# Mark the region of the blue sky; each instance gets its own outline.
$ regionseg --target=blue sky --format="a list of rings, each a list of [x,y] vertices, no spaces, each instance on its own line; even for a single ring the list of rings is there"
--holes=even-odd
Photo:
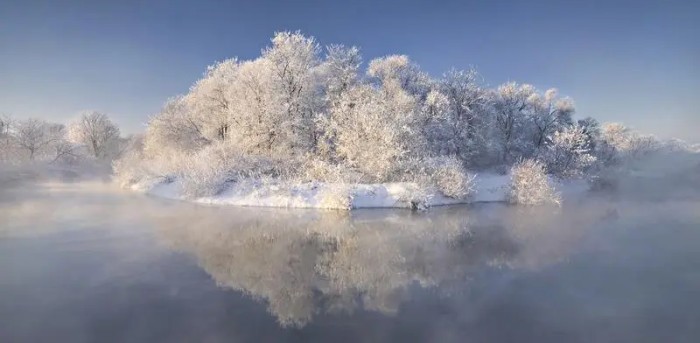
[[[576,101],[579,116],[592,116],[605,121],[621,121],[642,131],[699,141],[700,121],[700,1],[573,1],[367,1],[199,1],[1,0],[0,5],[0,112],[20,118],[35,117],[64,122],[86,108],[108,112],[127,133],[141,131],[148,116],[156,112],[167,98],[186,91],[212,62],[235,56],[246,59],[258,56],[276,30],[298,30],[316,37],[321,44],[340,43],[360,46],[365,60],[389,54],[407,54],[434,77],[452,68],[476,67],[490,86],[510,80],[531,83],[541,88],[555,87]]]

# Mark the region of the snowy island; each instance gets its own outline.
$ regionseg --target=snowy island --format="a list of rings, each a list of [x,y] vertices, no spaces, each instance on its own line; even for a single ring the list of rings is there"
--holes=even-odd
[[[394,55],[370,60],[365,73],[361,71],[362,60],[358,48],[332,45],[322,50],[314,39],[295,32],[277,33],[259,58],[246,61],[231,59],[212,65],[186,94],[169,99],[160,113],[151,118],[140,146],[114,163],[115,175],[125,187],[161,197],[224,205],[343,209],[390,207],[422,209],[438,205],[498,201],[527,205],[558,204],[570,195],[584,193],[590,188],[613,188],[614,180],[632,163],[658,151],[690,151],[689,147],[678,141],[664,142],[614,123],[599,124],[594,118],[574,119],[575,108],[572,99],[559,96],[554,88],[541,92],[529,85],[510,82],[492,89],[484,86],[475,70],[451,70],[439,79],[430,77],[404,55]]]

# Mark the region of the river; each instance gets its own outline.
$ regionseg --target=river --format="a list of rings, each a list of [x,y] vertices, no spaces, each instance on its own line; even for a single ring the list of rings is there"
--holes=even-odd
[[[20,184],[0,190],[0,342],[224,342],[321,341],[344,342],[379,341],[420,342],[700,342],[700,203],[697,199],[653,200],[592,196],[566,204],[560,208],[521,208],[495,204],[433,208],[426,212],[402,210],[364,210],[351,212],[215,207],[163,200],[118,190],[109,183],[93,182],[44,182]]]

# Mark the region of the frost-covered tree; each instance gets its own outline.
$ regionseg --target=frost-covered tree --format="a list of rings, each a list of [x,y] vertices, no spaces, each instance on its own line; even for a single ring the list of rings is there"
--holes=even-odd
[[[17,122],[13,133],[13,141],[19,149],[25,152],[30,160],[34,160],[37,156],[40,153],[50,145],[55,137],[49,134],[49,124],[44,121],[32,118],[23,120]]]
[[[13,122],[12,118],[8,115],[0,115],[0,161],[5,160],[9,160],[12,153],[12,132]]]
[[[276,92],[280,106],[278,110],[283,111],[276,116],[282,120],[277,124],[281,126],[285,142],[293,150],[309,151],[315,145],[318,139],[314,124],[315,118],[318,114],[318,101],[317,96],[319,89],[316,76],[319,59],[320,48],[313,37],[306,37],[300,33],[278,32],[272,40],[272,45],[264,50],[262,58],[267,60],[272,71],[271,76],[270,91]]]
[[[431,90],[426,96],[421,108],[419,116],[420,127],[428,145],[429,153],[440,155],[444,155],[450,153],[455,154],[449,150],[452,142],[448,142],[449,134],[446,129],[445,123],[448,119],[449,111],[449,100],[447,96],[438,90]]]
[[[46,127],[46,133],[50,142],[47,146],[46,150],[46,154],[51,163],[55,162],[72,163],[76,162],[81,157],[77,146],[68,140],[68,131],[65,125],[61,124],[49,123]]]
[[[546,162],[548,172],[561,177],[573,177],[581,175],[581,173],[595,162],[596,158],[590,149],[589,137],[582,126],[574,125],[556,132],[548,139],[552,141],[548,146],[543,158]]]
[[[289,150],[289,146],[286,142],[285,132],[289,132],[289,118],[283,118],[284,105],[281,101],[281,95],[275,91],[271,84],[272,76],[272,70],[267,60],[261,59],[256,60],[243,62],[240,67],[238,78],[238,82],[231,86],[235,99],[233,110],[234,123],[232,137],[233,143],[244,151],[249,153],[270,155],[275,154],[281,154]]]
[[[114,157],[114,153],[119,139],[119,128],[110,120],[106,114],[94,111],[90,111],[82,114],[78,119],[71,123],[68,129],[68,137],[71,142],[85,147],[91,156],[98,159],[106,159]]]
[[[622,152],[632,150],[635,133],[629,128],[620,123],[605,123],[602,127],[602,140],[607,146],[617,151]]]
[[[325,61],[319,66],[319,73],[324,94],[323,99],[325,103],[325,108],[322,114],[317,117],[317,130],[320,137],[317,146],[317,151],[323,158],[328,160],[336,157],[335,146],[337,135],[335,121],[337,120],[332,115],[340,104],[343,95],[358,84],[359,80],[359,70],[362,60],[359,49],[355,47],[348,48],[341,45],[331,45],[326,48],[326,54]]]
[[[0,115],[0,138],[5,138],[9,137],[10,133],[10,129],[12,125],[12,120],[10,116],[8,115]]]
[[[187,101],[188,111],[192,111],[193,122],[204,139],[211,141],[224,141],[230,137],[230,130],[236,119],[231,115],[231,107],[235,100],[229,89],[237,80],[239,64],[235,58],[220,62],[208,67],[204,77],[195,83],[185,97],[176,101],[170,101],[169,106],[181,106]],[[166,110],[180,110],[178,109],[166,108]],[[186,126],[192,128],[192,124]]]
[[[445,97],[447,102],[447,107],[445,111],[444,120],[441,124],[442,133],[438,139],[441,143],[440,151],[446,154],[453,154],[465,160],[471,157],[487,144],[487,126],[489,122],[489,114],[487,109],[488,101],[487,92],[478,84],[479,76],[475,70],[462,71],[453,69],[445,75],[438,83],[438,88]]]
[[[575,111],[573,101],[568,98],[557,98],[557,89],[549,89],[543,94],[533,93],[528,100],[529,104],[529,116],[534,128],[533,144],[535,149],[539,150],[545,146],[546,141],[554,132],[559,131],[565,127],[572,124],[572,116]]]
[[[211,143],[211,141],[205,133],[205,124],[190,106],[191,100],[182,96],[169,99],[163,107],[160,113],[149,119],[144,145],[147,153],[153,156],[157,155],[165,149],[187,152],[197,150]]]
[[[337,149],[339,157],[347,164],[360,170],[374,180],[383,180],[390,174],[394,166],[408,151],[412,142],[411,138],[415,132],[411,130],[410,115],[406,116],[404,112],[397,112],[396,108],[400,106],[392,102],[381,92],[367,85],[355,87],[342,96],[338,107],[334,109],[333,113],[335,129],[338,133],[337,140]]]
[[[332,102],[337,99],[344,93],[359,82],[359,71],[362,60],[358,47],[346,47],[342,45],[331,45],[326,48],[326,54],[325,59],[320,66],[319,72],[327,101]]]
[[[422,98],[430,91],[431,81],[428,75],[420,70],[421,69],[405,55],[391,55],[370,61],[367,71],[368,76],[378,82],[386,92],[402,90],[413,96]]]
[[[500,152],[499,160],[504,164],[510,163],[515,159],[516,155],[527,156],[531,155],[532,151],[532,144],[528,134],[528,121],[527,112],[530,99],[536,92],[534,87],[526,84],[522,85],[513,82],[509,82],[498,87],[492,94],[492,100],[494,115],[495,141]]]
[[[597,142],[601,139],[601,126],[599,122],[595,119],[591,117],[586,117],[577,121],[578,126],[582,128],[583,132],[588,136],[589,149],[594,152],[597,146]]]
[[[632,158],[636,158],[657,150],[659,146],[659,142],[654,136],[648,135],[643,135],[627,127],[620,123],[606,123],[602,126],[600,143],[597,149],[597,153],[603,164],[606,165],[616,164]]]
[[[227,60],[210,67],[203,79],[198,81],[184,97],[190,111],[194,112],[190,120],[189,131],[200,131],[203,138],[209,142],[224,141],[236,146],[248,153],[285,156],[311,151],[319,137],[314,122],[322,103],[319,96],[320,88],[317,75],[319,47],[313,38],[305,37],[299,33],[279,32],[272,40],[272,45],[263,50],[261,58],[250,61]]]
[[[426,147],[425,140],[421,126],[423,124],[418,93],[425,76],[404,56],[391,56],[371,61],[368,71],[369,76],[378,80],[377,86],[367,85],[359,85],[348,90],[331,110],[330,115],[332,119],[330,126],[337,134],[337,156],[345,163],[360,170],[373,180],[382,180],[389,176],[395,166],[402,158],[423,152]]]

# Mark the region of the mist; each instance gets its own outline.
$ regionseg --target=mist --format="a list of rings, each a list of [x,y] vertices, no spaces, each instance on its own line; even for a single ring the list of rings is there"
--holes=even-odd
[[[0,286],[0,332],[7,341],[43,340],[58,335],[78,342],[113,332],[87,316],[96,311],[117,319],[128,313],[148,325],[129,329],[128,336],[138,341],[151,337],[169,340],[188,334],[217,341],[234,336],[244,340],[270,339],[359,341],[374,340],[441,341],[562,341],[657,341],[661,339],[690,341],[699,334],[693,323],[697,321],[698,250],[694,246],[700,236],[700,164],[696,153],[658,154],[607,175],[606,186],[555,206],[522,207],[496,203],[438,207],[425,212],[386,210],[329,211],[205,206],[150,197],[124,190],[103,176],[47,173],[5,173],[0,198],[0,269],[5,275]],[[149,302],[156,298],[171,309],[167,316],[159,317],[134,301]],[[12,324],[30,319],[44,323],[42,333]],[[108,296],[107,289],[123,291],[124,297]],[[25,303],[25,311],[14,311],[19,300]],[[255,327],[234,325],[255,319]],[[26,288],[28,280],[45,286]],[[211,321],[204,319],[214,314],[222,319]]]

